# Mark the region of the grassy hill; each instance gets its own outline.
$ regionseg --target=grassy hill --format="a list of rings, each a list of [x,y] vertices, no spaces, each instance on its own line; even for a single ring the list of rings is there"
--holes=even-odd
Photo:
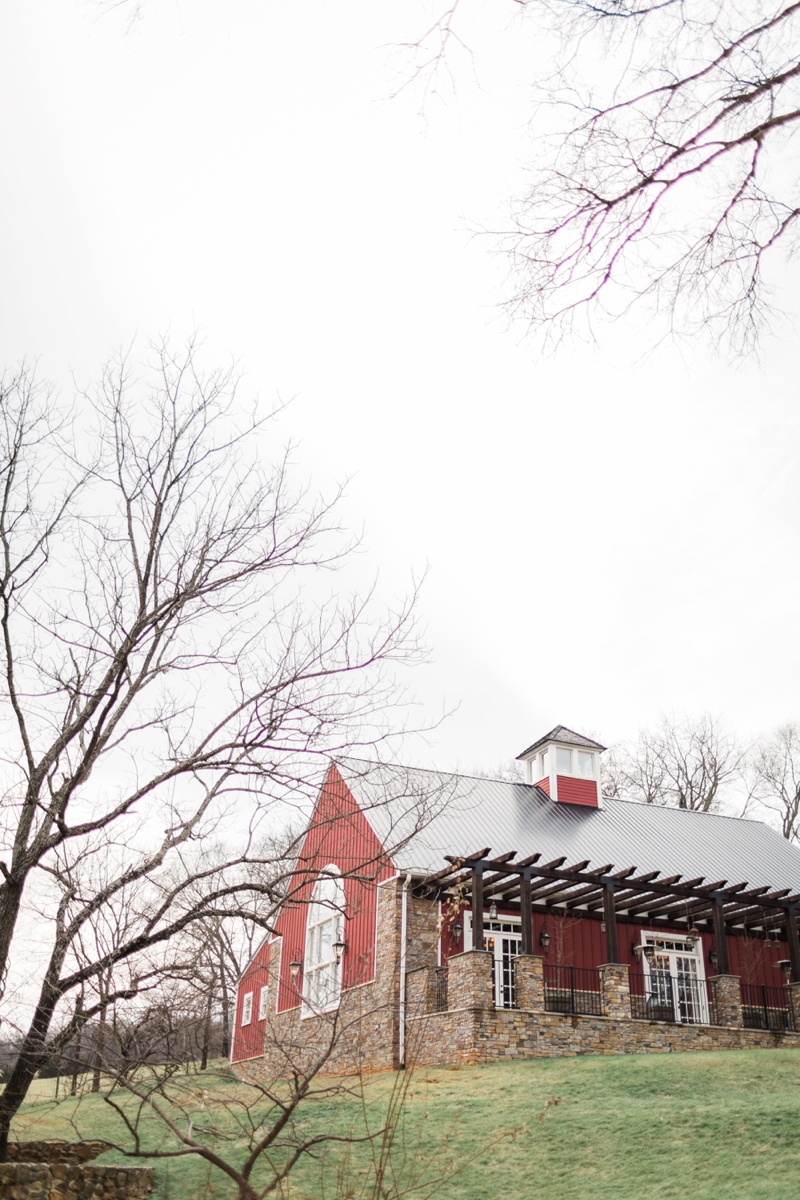
[[[648,1200],[795,1200],[800,1194],[800,1050],[541,1060],[476,1067],[425,1069],[412,1077],[400,1157],[409,1173],[426,1176],[439,1200]],[[19,1138],[101,1136],[124,1140],[121,1130],[99,1096],[54,1102],[52,1080],[39,1081],[15,1127]],[[344,1150],[297,1170],[285,1195],[295,1200],[310,1200],[359,1195],[358,1184],[369,1150],[361,1145],[342,1173]],[[229,1184],[198,1161],[182,1159],[158,1167],[159,1200],[195,1200],[234,1196]],[[346,1128],[355,1116],[355,1102],[341,1099],[317,1103],[305,1116],[310,1128]],[[390,1079],[381,1075],[368,1082],[369,1101],[378,1107],[389,1091]],[[216,1095],[236,1096],[237,1081],[215,1076]],[[235,1154],[235,1127],[229,1125],[220,1144]],[[429,1186],[412,1193],[420,1200],[431,1194]]]

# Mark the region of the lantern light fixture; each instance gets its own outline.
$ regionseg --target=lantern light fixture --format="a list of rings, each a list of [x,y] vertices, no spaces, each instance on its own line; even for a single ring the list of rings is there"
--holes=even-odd
[[[333,944],[333,948],[336,958],[337,965],[341,963],[343,955],[347,948],[347,943],[343,940],[343,936],[340,932],[337,939]]]
[[[631,944],[631,950],[637,961],[637,962],[641,962],[644,947],[638,943],[634,940]]]
[[[463,931],[463,927],[460,921],[456,920],[452,926],[452,935],[457,945],[460,944]]]
[[[300,959],[298,950],[295,950],[289,965],[289,969],[292,982],[296,981],[302,965]]]
[[[498,918],[498,910],[495,902],[493,901],[491,904],[489,911],[489,915],[490,919],[495,920]]]
[[[791,960],[778,960],[774,965],[774,967],[780,969],[783,973],[787,985],[790,981],[791,973]]]
[[[641,949],[649,965],[652,964],[656,953],[655,948],[651,945],[644,945]]]
[[[717,967],[718,959],[716,949],[712,947],[710,951],[708,956],[711,966],[715,968]]]
[[[546,928],[543,928],[540,934],[539,940],[546,956],[547,954],[551,939],[551,935]]]

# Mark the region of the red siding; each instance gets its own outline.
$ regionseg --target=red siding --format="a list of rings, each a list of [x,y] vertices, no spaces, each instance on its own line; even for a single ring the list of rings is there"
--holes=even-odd
[[[235,1012],[235,1020],[233,1033],[231,1061],[235,1062],[258,1056],[263,1052],[265,1024],[263,1020],[259,1020],[259,1011],[260,989],[268,985],[269,979],[270,943],[265,940],[262,944],[245,970],[238,985]],[[253,997],[251,1022],[246,1026],[242,1026],[241,1021],[244,998],[250,992]]]
[[[375,977],[376,885],[396,873],[382,846],[336,768],[332,764],[320,795],[299,858],[297,882],[291,901],[285,904],[276,923],[276,930],[282,938],[278,1011],[285,1011],[299,1005],[302,992],[302,971],[292,983],[289,965],[295,954],[302,963],[304,955],[307,905],[319,871],[329,864],[335,864],[345,877],[346,913],[345,938],[348,948],[343,960],[343,987],[357,986]]]
[[[550,780],[548,776],[538,782],[537,786],[542,790],[549,796],[550,794]]]
[[[597,784],[594,780],[583,779],[567,776],[557,775],[557,798],[559,803],[571,803],[585,806],[598,807],[598,793]]]

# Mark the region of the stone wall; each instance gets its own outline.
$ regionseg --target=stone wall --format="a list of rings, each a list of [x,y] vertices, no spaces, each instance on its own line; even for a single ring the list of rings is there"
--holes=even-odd
[[[141,1200],[150,1195],[154,1187],[154,1172],[151,1168],[88,1164],[83,1165],[67,1162],[0,1162],[0,1196],[5,1200]]]
[[[58,1140],[41,1140],[37,1141],[9,1142],[7,1149],[7,1160],[11,1162],[28,1162],[43,1163],[56,1161],[61,1162],[86,1163],[98,1157],[111,1147],[107,1142],[98,1140],[87,1140],[71,1143]]]
[[[506,1059],[604,1054],[655,1053],[788,1047],[800,1049],[800,1034],[792,1032],[775,1032],[729,1027],[687,1025],[608,1017],[580,1016],[537,1011],[473,1008],[409,1018],[409,1045],[413,1047],[417,1065],[466,1064],[502,1061]]]

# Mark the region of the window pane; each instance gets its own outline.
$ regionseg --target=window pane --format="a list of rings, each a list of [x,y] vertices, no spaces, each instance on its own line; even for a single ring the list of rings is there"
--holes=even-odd
[[[563,773],[572,774],[572,751],[561,748],[557,748],[557,768],[559,773]]]
[[[541,771],[539,777],[541,779],[546,777],[549,773],[548,760],[548,756],[546,751],[541,756]]]
[[[593,757],[590,753],[582,752],[578,752],[579,774],[586,778],[593,778]]]

